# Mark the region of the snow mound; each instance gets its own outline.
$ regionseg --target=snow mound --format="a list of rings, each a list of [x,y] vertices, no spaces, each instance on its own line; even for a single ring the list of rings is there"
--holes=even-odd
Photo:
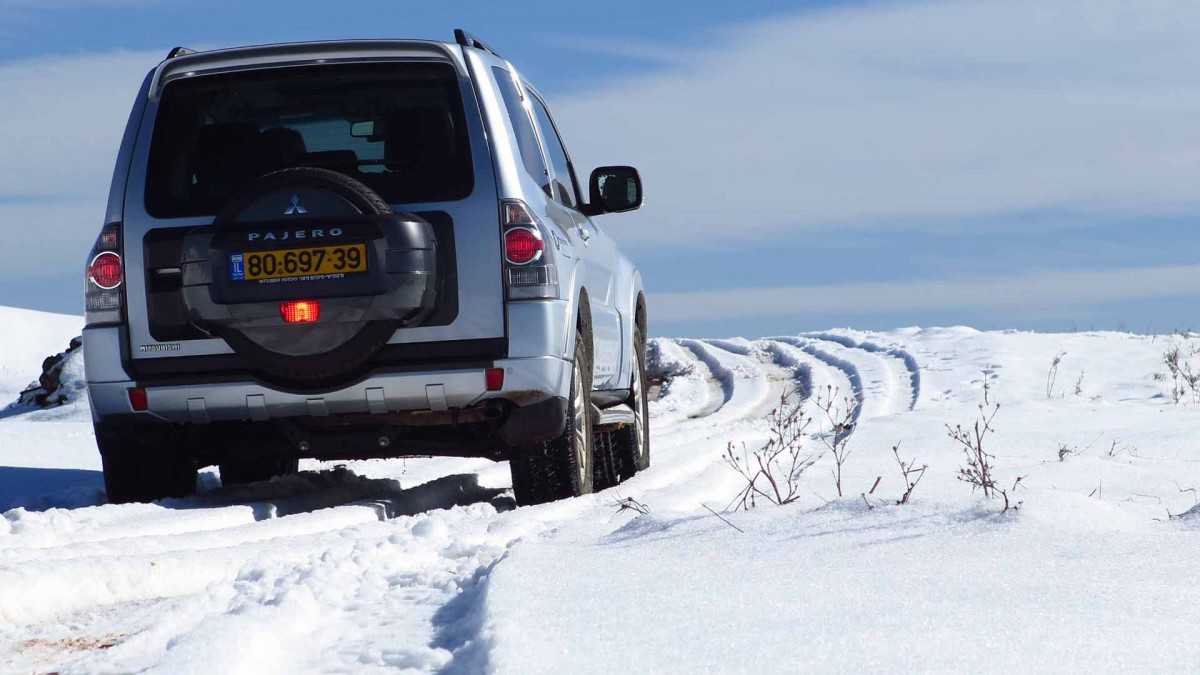
[[[447,673],[1017,671],[1191,671],[1200,658],[1194,627],[1200,587],[1190,582],[1200,518],[1200,458],[1195,445],[1200,389],[1168,371],[1163,356],[1177,347],[1191,373],[1200,372],[1200,337],[1107,333],[1049,334],[950,327],[871,332],[842,329],[762,339],[653,339],[649,344],[651,468],[599,494],[515,509],[505,463],[481,459],[415,458],[334,464],[306,461],[300,474],[245,486],[222,486],[214,470],[203,471],[199,496],[150,504],[106,505],[92,431],[78,392],[82,360],[72,352],[51,365],[59,383],[43,382],[28,407],[0,418],[0,660],[14,672],[442,672]],[[802,401],[836,389],[857,405],[839,498],[815,428],[804,443],[819,456],[814,467],[797,475],[797,502],[734,512],[727,507],[744,484],[723,459],[727,448],[760,448],[771,435],[764,418],[788,391]],[[957,478],[965,455],[946,434],[947,425],[972,426],[984,401],[1002,403],[987,441],[994,479],[1020,508],[1006,511]],[[0,334],[0,355],[25,351],[26,365],[6,361],[12,401],[45,356],[78,332],[77,319],[23,313],[42,327]],[[926,469],[908,504],[896,504],[906,488],[893,449]],[[54,402],[63,393],[67,404],[35,410],[36,398]],[[626,497],[644,506],[638,514],[619,506]]]

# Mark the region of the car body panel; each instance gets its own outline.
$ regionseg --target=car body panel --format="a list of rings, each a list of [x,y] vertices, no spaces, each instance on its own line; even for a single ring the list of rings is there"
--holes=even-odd
[[[587,296],[592,329],[593,389],[610,392],[631,386],[635,308],[643,291],[640,274],[601,225],[577,209],[564,206],[550,198],[522,166],[512,125],[497,85],[495,68],[502,68],[526,91],[545,101],[508,62],[485,50],[445,43],[385,40],[274,45],[205,52],[169,59],[146,75],[132,108],[114,172],[105,222],[121,222],[125,264],[125,325],[88,326],[84,333],[87,375],[95,420],[132,414],[127,389],[145,387],[150,409],[137,415],[182,424],[203,424],[216,421],[268,419],[321,414],[367,414],[378,412],[380,399],[386,412],[467,406],[498,398],[521,406],[568,395],[582,297]],[[152,229],[211,225],[212,217],[156,219],[148,215],[144,201],[149,149],[162,91],[177,79],[245,69],[347,62],[412,59],[445,61],[457,69],[476,180],[471,195],[457,202],[393,205],[404,212],[444,210],[454,219],[459,285],[459,315],[449,325],[402,328],[393,335],[391,344],[415,344],[505,338],[507,353],[484,364],[505,370],[503,388],[489,392],[480,363],[414,363],[400,369],[378,366],[353,381],[327,390],[298,392],[261,382],[250,373],[219,379],[133,377],[134,363],[233,354],[223,339],[200,339],[166,343],[155,342],[148,329],[142,238]],[[557,293],[547,296],[506,287],[500,231],[501,200],[521,200],[539,222],[547,243],[546,254],[557,270]],[[548,178],[555,169],[542,152]]]

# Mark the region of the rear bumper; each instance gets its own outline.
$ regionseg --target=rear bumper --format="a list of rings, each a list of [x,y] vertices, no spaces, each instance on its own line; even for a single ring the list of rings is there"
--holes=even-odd
[[[161,445],[164,452],[173,452],[197,460],[202,464],[216,464],[236,457],[293,456],[332,460],[363,459],[429,455],[508,459],[514,450],[551,440],[564,432],[568,404],[566,399],[554,397],[524,406],[491,402],[441,413],[422,411],[376,415],[345,414],[322,417],[295,417],[270,419],[263,421],[218,421],[201,424],[174,424],[152,415],[128,413],[108,416],[96,424],[98,434],[103,428],[117,438],[174,439]],[[120,444],[110,444],[105,452],[121,452]]]
[[[147,391],[148,410],[142,413],[168,422],[200,424],[239,420],[262,421],[275,418],[348,414],[382,414],[393,412],[463,408],[491,399],[507,400],[518,406],[525,406],[554,397],[566,397],[570,381],[570,363],[555,356],[494,360],[494,366],[505,372],[503,387],[498,391],[487,391],[484,368],[455,368],[394,372],[376,372],[353,384],[329,391],[285,391],[251,380],[180,384],[139,383],[132,380],[105,382],[88,381],[93,417],[98,421],[104,417],[133,413],[127,394],[130,387],[143,386]]]
[[[288,390],[256,379],[242,369],[219,368],[206,362],[198,371],[193,363],[186,373],[163,367],[184,359],[140,359],[141,364],[153,363],[160,367],[129,372],[122,358],[128,344],[119,326],[91,327],[84,329],[85,364],[93,416],[96,423],[188,425],[196,434],[226,436],[226,429],[248,424],[255,429],[323,421],[334,425],[351,421],[360,428],[399,426],[395,414],[422,411],[444,413],[424,417],[451,420],[442,434],[449,439],[472,434],[456,413],[490,405],[505,412],[489,434],[510,447],[548,439],[562,432],[572,371],[570,362],[563,357],[566,304],[560,301],[510,303],[509,320],[519,338],[486,355],[461,356],[441,347],[452,343],[431,342],[424,345],[396,345],[410,351],[406,360],[385,364],[342,387],[319,390]],[[127,391],[135,386],[147,390],[148,411],[133,412]],[[489,366],[504,369],[504,384],[499,391],[487,391],[485,371]],[[226,357],[190,357],[186,360]]]

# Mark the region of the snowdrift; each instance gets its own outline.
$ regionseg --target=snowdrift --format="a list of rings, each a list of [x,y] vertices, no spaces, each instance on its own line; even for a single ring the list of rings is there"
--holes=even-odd
[[[950,327],[874,333],[842,330],[759,339],[656,339],[652,347],[652,467],[616,489],[529,509],[512,507],[506,465],[481,460],[417,459],[304,465],[301,475],[236,489],[224,489],[214,471],[203,473],[199,497],[153,504],[105,505],[85,403],[10,412],[0,422],[0,652],[8,669],[23,671],[289,672],[356,671],[547,673],[576,672],[758,672],[914,670],[1191,671],[1200,656],[1195,630],[1200,594],[1189,575],[1200,532],[1200,452],[1196,440],[1200,415],[1200,340],[1191,337],[1092,333],[1050,335]],[[769,439],[766,417],[785,394],[814,414],[818,398],[849,404],[841,497],[823,441],[838,435],[818,418],[802,440],[816,463],[795,477],[799,499],[739,512],[727,509],[744,482],[722,459],[730,446],[752,452]],[[8,401],[39,375],[42,358],[65,348],[79,319],[0,309],[0,319],[22,317],[30,329],[0,337]],[[946,428],[971,425],[998,401],[993,430],[984,439],[996,487],[1009,493],[1010,510],[958,478],[966,460]],[[904,460],[927,468],[907,504],[897,504],[906,488],[893,447]]]

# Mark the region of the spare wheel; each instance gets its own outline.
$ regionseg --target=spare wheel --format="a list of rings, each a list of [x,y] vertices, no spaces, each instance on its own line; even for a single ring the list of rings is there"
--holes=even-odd
[[[184,301],[194,325],[224,339],[262,378],[287,385],[328,384],[355,376],[400,327],[417,324],[435,308],[437,297],[436,240],[431,224],[412,214],[394,213],[386,201],[362,182],[330,170],[303,167],[282,170],[263,175],[219,213],[212,228],[199,228],[185,237]]]

